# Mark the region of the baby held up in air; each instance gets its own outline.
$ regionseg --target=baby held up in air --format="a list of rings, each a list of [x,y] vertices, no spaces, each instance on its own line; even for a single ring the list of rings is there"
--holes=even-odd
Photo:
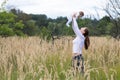
[[[75,12],[77,20],[79,18],[80,18],[84,16],[84,12],[82,11],[80,11],[76,13]],[[72,15],[67,17],[68,20],[66,24],[69,28],[70,26],[71,21],[72,23]]]

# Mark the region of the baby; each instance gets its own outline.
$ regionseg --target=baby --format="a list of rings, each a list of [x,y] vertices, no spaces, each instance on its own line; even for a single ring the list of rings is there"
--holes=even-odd
[[[76,17],[77,19],[83,17],[84,16],[84,12],[83,11],[79,11],[81,12],[76,13]],[[72,22],[72,16],[66,18],[68,19],[68,20],[66,24],[69,28],[70,26],[70,22]]]

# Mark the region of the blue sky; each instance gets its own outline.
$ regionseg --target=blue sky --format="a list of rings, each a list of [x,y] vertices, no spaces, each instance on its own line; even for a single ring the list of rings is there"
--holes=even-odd
[[[54,18],[58,18],[56,17],[62,16],[64,17],[69,15],[73,13],[73,12],[84,11],[85,15],[85,16],[89,16],[91,15],[92,17],[101,18],[107,14],[102,10],[102,9],[106,2],[105,1],[107,0],[88,0],[90,1],[86,0],[8,0],[7,5],[6,3],[7,8],[10,8],[15,7],[21,10],[26,13],[31,14],[31,13],[34,14],[45,14],[49,17]],[[0,0],[0,4],[1,3],[5,0]],[[98,16],[99,14],[99,17]]]

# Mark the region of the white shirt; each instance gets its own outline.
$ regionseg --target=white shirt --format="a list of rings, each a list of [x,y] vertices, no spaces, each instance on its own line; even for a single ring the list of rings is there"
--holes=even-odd
[[[72,27],[74,32],[76,36],[76,37],[73,41],[73,53],[82,54],[82,49],[84,45],[84,42],[85,38],[83,34],[81,32],[76,21],[76,18],[73,18],[73,20]]]

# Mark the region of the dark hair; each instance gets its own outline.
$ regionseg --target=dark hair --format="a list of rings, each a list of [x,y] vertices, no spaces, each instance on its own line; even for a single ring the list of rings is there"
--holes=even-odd
[[[85,38],[84,45],[85,49],[87,50],[90,44],[90,40],[88,34],[89,36],[89,32],[87,28],[85,29],[85,33],[83,34]]]
[[[81,16],[84,16],[84,12],[82,11],[79,12]]]

